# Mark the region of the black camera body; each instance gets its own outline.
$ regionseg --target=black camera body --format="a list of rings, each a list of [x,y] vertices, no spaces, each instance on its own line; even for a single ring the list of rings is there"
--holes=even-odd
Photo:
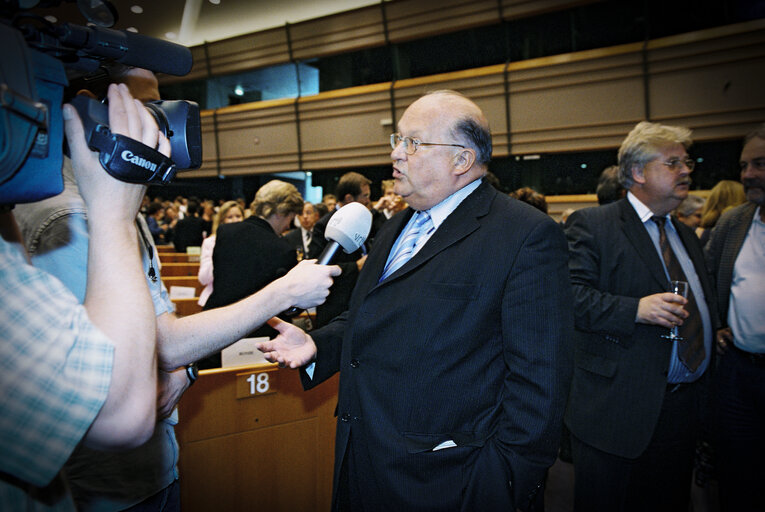
[[[171,157],[169,161],[160,154],[134,141],[110,134],[107,105],[81,94],[70,102],[76,109],[82,121],[86,140],[91,150],[99,151],[101,164],[113,177],[130,183],[167,184],[173,179],[177,170],[197,168],[201,165],[202,154],[199,106],[194,102],[181,100],[169,101],[153,101],[144,103],[145,107],[154,118],[160,130],[169,140],[171,147]]]
[[[0,47],[4,50],[0,62],[0,204],[32,202],[59,194],[63,189],[62,168],[64,139],[62,104],[69,74],[96,71],[102,63],[117,63],[180,76],[190,72],[192,61],[190,50],[183,46],[141,35],[97,26],[84,27],[65,23],[54,25],[28,12],[20,11],[16,2],[0,4]],[[169,183],[178,170],[200,167],[202,158],[199,106],[195,103],[184,101],[150,102],[146,106],[172,144],[171,159],[127,137],[111,134],[108,127],[108,108],[100,102],[84,97],[73,102],[84,123],[89,146],[101,152],[100,159],[105,169],[118,179],[135,183]],[[105,155],[103,147],[111,151]]]

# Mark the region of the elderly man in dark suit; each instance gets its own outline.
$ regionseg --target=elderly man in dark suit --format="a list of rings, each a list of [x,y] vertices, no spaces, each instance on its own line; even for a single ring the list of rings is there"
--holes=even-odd
[[[340,370],[334,497],[334,510],[511,510],[527,506],[555,458],[560,437],[562,411],[570,380],[572,350],[568,343],[573,321],[565,239],[556,222],[536,209],[501,194],[483,180],[492,151],[488,123],[476,104],[454,91],[439,91],[419,98],[405,111],[391,140],[395,190],[411,206],[384,223],[360,275],[347,312],[309,336],[286,323],[274,322],[281,336],[260,346],[267,358],[292,367],[310,365],[300,371],[305,387],[313,387]]]
[[[708,265],[716,277],[717,295],[723,328],[716,334],[721,353],[716,378],[718,398],[719,427],[717,443],[718,463],[721,502],[725,511],[765,510],[765,463],[762,458],[765,453],[765,124],[746,137],[740,160],[741,175],[748,201],[730,211],[723,214],[712,233],[706,252]]]
[[[628,192],[626,199],[573,213],[565,224],[569,242],[571,276],[575,299],[576,337],[575,367],[566,421],[571,432],[575,478],[575,511],[687,511],[694,452],[703,407],[699,403],[710,362],[712,337],[716,315],[713,292],[700,244],[693,232],[668,214],[688,195],[694,163],[687,154],[691,132],[685,128],[642,122],[631,131],[619,149],[620,178]],[[668,292],[670,281],[687,281],[691,287],[687,299]],[[678,324],[681,340],[667,339],[668,330]]]

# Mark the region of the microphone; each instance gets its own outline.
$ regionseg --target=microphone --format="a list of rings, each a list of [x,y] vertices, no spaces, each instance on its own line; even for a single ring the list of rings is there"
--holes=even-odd
[[[143,68],[156,72],[160,72],[180,76],[186,75],[191,69],[193,62],[191,52],[188,48],[178,44],[126,31],[122,31],[100,27],[86,27],[68,23],[62,23],[56,27],[56,35],[61,43],[71,48],[84,50],[87,54],[101,58],[111,59],[126,65]]]
[[[323,265],[329,264],[340,249],[349,254],[359,249],[366,240],[370,232],[372,221],[372,215],[368,208],[357,202],[352,202],[342,207],[331,217],[325,230],[325,238],[329,242],[318,258],[317,263]],[[285,316],[291,317],[297,315],[302,309],[294,306],[284,312]]]

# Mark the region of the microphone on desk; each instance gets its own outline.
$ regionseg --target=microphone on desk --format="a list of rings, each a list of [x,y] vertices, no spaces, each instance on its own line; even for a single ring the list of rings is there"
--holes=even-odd
[[[372,215],[368,208],[357,202],[352,202],[342,207],[331,217],[325,230],[325,237],[329,243],[318,257],[317,264],[328,265],[341,247],[345,253],[349,254],[359,249],[366,240],[370,232],[372,221]],[[301,312],[301,308],[293,306],[283,313],[286,317],[293,317]]]

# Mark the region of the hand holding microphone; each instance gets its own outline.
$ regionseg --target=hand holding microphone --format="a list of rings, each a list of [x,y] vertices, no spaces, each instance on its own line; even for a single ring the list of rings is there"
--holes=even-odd
[[[329,242],[319,257],[317,263],[321,265],[328,265],[341,247],[345,252],[349,254],[357,250],[366,240],[370,232],[372,221],[372,214],[363,204],[352,202],[339,209],[329,220],[325,233],[325,237]],[[293,306],[284,312],[287,317],[296,316],[302,309]]]

